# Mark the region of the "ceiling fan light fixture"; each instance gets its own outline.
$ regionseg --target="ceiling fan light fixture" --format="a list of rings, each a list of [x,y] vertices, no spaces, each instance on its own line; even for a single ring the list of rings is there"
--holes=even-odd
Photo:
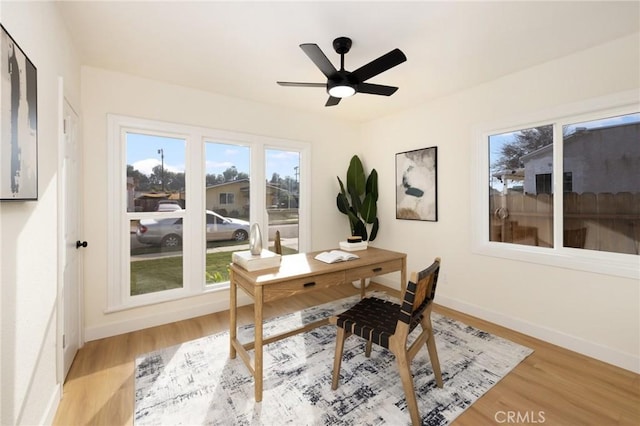
[[[343,84],[339,84],[329,88],[328,92],[331,97],[341,98],[353,96],[356,92],[354,87],[349,85]]]
[[[327,91],[329,95],[335,98],[347,98],[356,94],[356,89],[354,85],[349,82],[346,78],[342,78],[337,81],[329,81],[327,84]]]

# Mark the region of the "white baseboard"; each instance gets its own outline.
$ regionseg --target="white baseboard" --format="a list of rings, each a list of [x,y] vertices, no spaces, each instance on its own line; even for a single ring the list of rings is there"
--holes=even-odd
[[[179,321],[180,321],[230,309],[228,300],[222,300],[217,302],[209,302],[191,306],[186,309],[170,311],[160,310],[144,317],[138,317],[133,320],[129,319],[104,325],[93,327],[88,327],[84,329],[85,342],[113,336]],[[251,303],[250,299],[239,291],[238,293],[238,306],[242,306]]]
[[[596,359],[636,373],[640,375],[640,358],[630,354],[626,353],[549,328],[515,318],[455,299],[437,295],[435,303],[493,323],[564,348]]]
[[[61,384],[57,384],[49,400],[44,413],[42,419],[39,424],[44,425],[52,425],[60,402],[62,394],[62,388]]]

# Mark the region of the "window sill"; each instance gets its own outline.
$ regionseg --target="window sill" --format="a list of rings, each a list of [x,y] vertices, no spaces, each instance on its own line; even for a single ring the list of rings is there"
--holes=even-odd
[[[515,244],[487,242],[474,247],[473,252],[477,254],[556,267],[633,279],[640,280],[640,259],[638,255],[602,252],[590,250],[566,248],[557,249],[540,247],[526,246]]]
[[[136,296],[128,298],[129,300],[122,303],[115,304],[106,308],[102,313],[109,314],[136,309],[180,300],[200,296],[216,293],[225,292],[229,291],[229,281],[217,283],[204,286],[203,290],[194,292],[188,293],[183,289],[177,289],[174,291],[168,291]]]

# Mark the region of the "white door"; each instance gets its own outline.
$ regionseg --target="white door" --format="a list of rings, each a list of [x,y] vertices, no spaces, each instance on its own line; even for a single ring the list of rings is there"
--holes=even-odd
[[[64,378],[68,373],[80,345],[81,337],[80,331],[81,323],[80,309],[81,293],[81,252],[84,248],[78,245],[79,240],[80,206],[78,200],[79,196],[78,173],[79,168],[78,155],[78,116],[65,99],[63,111],[64,151],[62,166],[63,188],[62,219],[64,240],[63,265],[63,348]]]

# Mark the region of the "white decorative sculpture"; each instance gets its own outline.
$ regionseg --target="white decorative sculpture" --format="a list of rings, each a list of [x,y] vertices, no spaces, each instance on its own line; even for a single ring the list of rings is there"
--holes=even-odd
[[[250,251],[252,255],[260,255],[262,251],[262,238],[260,228],[258,223],[253,223],[250,228]]]

